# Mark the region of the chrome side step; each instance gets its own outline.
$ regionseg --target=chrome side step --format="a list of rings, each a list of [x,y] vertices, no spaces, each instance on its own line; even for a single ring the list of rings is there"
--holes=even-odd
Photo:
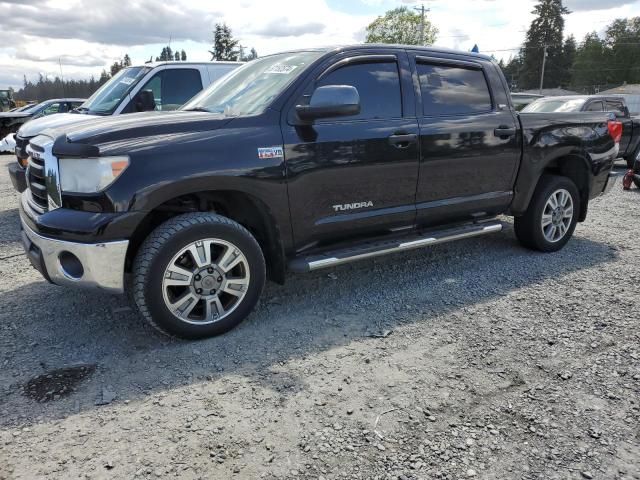
[[[308,272],[324,268],[331,267],[363,259],[385,255],[390,253],[410,250],[436,244],[449,242],[461,239],[474,237],[501,231],[506,225],[502,222],[492,221],[425,233],[420,233],[410,236],[399,238],[369,242],[339,250],[330,251],[319,254],[294,258],[288,264],[289,269],[294,272]]]

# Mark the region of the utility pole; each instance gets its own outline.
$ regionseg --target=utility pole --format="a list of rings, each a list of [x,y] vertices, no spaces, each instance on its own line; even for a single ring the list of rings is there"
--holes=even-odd
[[[545,43],[544,48],[543,57],[541,73],[540,81],[539,94],[542,94],[543,85],[544,81],[545,70],[547,54],[547,49],[548,47]]]
[[[421,14],[420,35],[420,46],[424,45],[424,39],[425,17],[425,13],[430,11],[430,9],[425,9],[424,3],[423,5],[422,3],[420,7],[414,7],[414,9],[422,13]]]

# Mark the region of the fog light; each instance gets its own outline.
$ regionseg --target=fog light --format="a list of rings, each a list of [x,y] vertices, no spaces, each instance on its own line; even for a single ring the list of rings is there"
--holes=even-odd
[[[64,251],[59,254],[59,262],[63,272],[66,276],[74,280],[78,280],[82,277],[84,273],[84,269],[82,264],[78,258],[72,252]]]

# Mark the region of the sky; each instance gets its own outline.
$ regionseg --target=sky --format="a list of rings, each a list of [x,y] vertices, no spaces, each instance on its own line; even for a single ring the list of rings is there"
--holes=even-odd
[[[366,26],[385,11],[401,5],[415,6],[422,2],[410,0],[144,0],[0,0],[0,88],[21,87],[24,75],[31,80],[37,80],[39,74],[54,76],[62,74],[65,78],[97,78],[102,70],[128,52],[135,65],[159,55],[162,47],[170,42],[173,49],[184,49],[192,61],[209,61],[214,23],[226,22],[244,47],[256,49],[260,55],[291,49],[318,46],[360,43],[364,40]],[[430,20],[440,29],[436,46],[467,50],[478,44],[480,51],[506,60],[517,51],[533,18],[530,12],[536,2],[532,0],[432,0],[424,2]],[[640,16],[640,0],[565,0],[564,4],[573,12],[566,17],[565,35],[574,34],[579,41],[590,31],[601,32],[613,19]]]

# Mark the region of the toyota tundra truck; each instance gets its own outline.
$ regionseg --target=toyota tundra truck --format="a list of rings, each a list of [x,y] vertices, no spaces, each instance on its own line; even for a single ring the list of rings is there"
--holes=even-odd
[[[14,138],[16,143],[15,152],[17,161],[8,166],[9,174],[14,188],[21,193],[26,189],[25,171],[27,164],[26,148],[31,138],[50,128],[68,126],[72,124],[89,122],[98,117],[124,114],[147,111],[170,111],[178,108],[200,91],[239,66],[241,62],[205,62],[203,63],[162,61],[127,67],[119,71],[87,100],[74,101],[68,108],[51,109],[48,115],[41,118],[36,118],[21,126],[30,116],[22,113],[14,114],[18,118],[11,123],[13,130],[17,132]],[[59,100],[41,104],[59,104]]]
[[[524,247],[542,252],[560,251],[573,235],[576,223],[586,220],[589,201],[610,189],[616,180],[612,168],[621,134],[621,124],[606,113],[516,114],[505,79],[496,63],[484,55],[410,46],[359,45],[279,53],[248,62],[192,99],[178,111],[137,113],[44,131],[28,145],[27,190],[22,194],[20,212],[23,244],[30,262],[47,280],[57,285],[91,287],[118,294],[129,293],[141,316],[163,333],[193,339],[221,334],[240,323],[255,308],[267,279],[283,283],[287,272],[307,272],[382,255],[498,232],[505,227],[501,215],[513,216],[516,237]]]

